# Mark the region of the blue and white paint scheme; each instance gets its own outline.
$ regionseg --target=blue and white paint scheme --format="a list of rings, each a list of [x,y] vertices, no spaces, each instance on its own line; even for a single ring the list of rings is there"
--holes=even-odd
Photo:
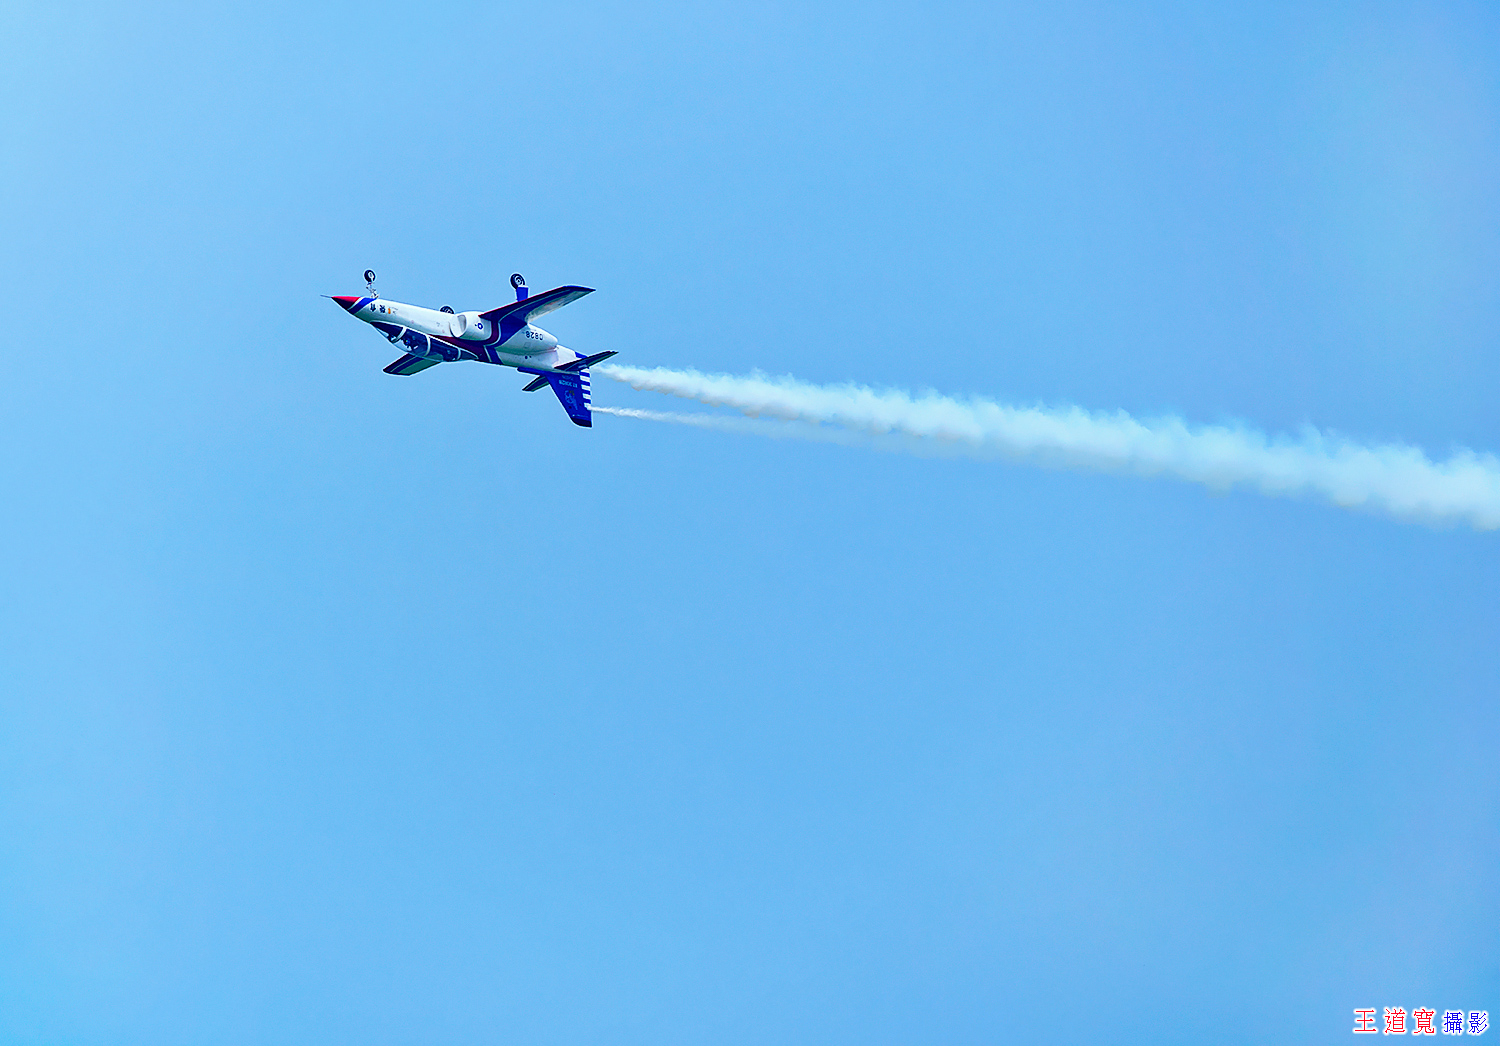
[[[389,374],[411,376],[440,363],[467,360],[512,367],[537,377],[523,390],[529,392],[550,385],[573,423],[585,427],[592,427],[589,367],[617,354],[613,350],[585,357],[560,344],[553,335],[534,325],[531,321],[593,292],[591,288],[566,285],[532,296],[519,273],[510,277],[518,299],[514,302],[488,311],[455,312],[446,306],[438,310],[382,299],[373,290],[374,272],[366,271],[367,293],[363,296],[330,296],[347,312],[377,329],[392,343],[405,350],[404,355],[383,369]]]

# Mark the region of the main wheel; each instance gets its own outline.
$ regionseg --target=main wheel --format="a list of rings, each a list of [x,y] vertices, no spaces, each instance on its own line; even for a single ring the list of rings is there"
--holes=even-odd
[[[364,278],[367,283],[373,283],[376,278],[376,274],[371,268],[364,271]]]
[[[519,273],[515,273],[511,275],[510,280],[511,286],[518,289],[526,285],[524,277]]]

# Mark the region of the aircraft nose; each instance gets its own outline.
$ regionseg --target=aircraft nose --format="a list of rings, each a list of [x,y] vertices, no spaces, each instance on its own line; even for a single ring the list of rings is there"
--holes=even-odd
[[[357,296],[332,296],[332,300],[334,301],[347,311],[352,311],[354,307],[359,300]]]

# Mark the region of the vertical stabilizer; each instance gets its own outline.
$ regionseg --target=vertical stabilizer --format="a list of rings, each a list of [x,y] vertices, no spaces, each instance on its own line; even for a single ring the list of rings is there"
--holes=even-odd
[[[570,419],[577,425],[584,427],[592,427],[590,378],[586,369],[575,373],[547,373],[545,376]]]

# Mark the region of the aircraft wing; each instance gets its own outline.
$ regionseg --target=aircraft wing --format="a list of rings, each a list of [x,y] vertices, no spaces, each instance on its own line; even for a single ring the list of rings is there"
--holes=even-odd
[[[386,373],[405,376],[413,375],[437,364],[442,361],[429,359],[411,354],[406,354],[383,369]]]
[[[525,299],[482,313],[482,318],[498,326],[504,321],[509,321],[518,327],[593,292],[592,288],[577,286],[563,286],[531,296]]]

